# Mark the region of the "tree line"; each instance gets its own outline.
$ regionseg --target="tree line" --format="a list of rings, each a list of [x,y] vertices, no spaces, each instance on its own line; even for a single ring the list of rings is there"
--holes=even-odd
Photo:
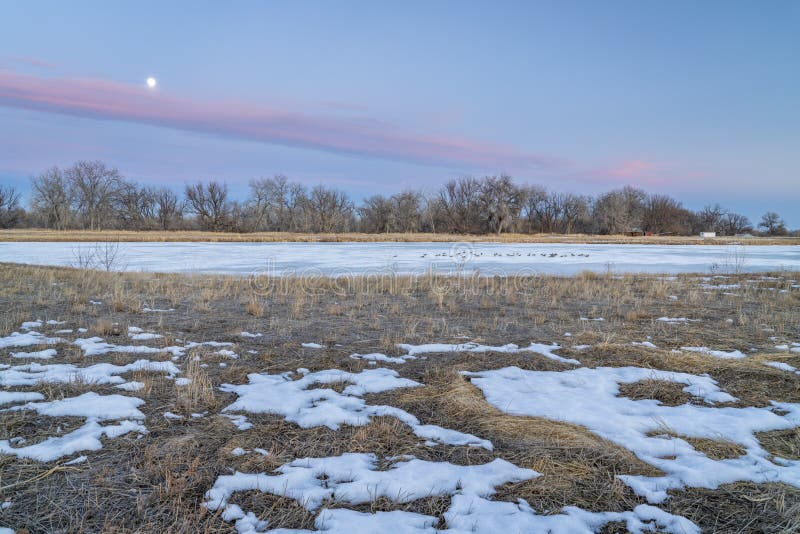
[[[453,178],[432,195],[409,189],[392,195],[374,195],[357,204],[343,191],[322,184],[309,188],[282,175],[251,180],[246,200],[232,199],[225,182],[210,180],[186,185],[181,195],[168,188],[145,186],[124,178],[119,171],[98,161],[80,161],[65,169],[54,167],[31,179],[28,209],[22,207],[19,194],[14,187],[0,185],[0,228],[39,227],[55,229],[194,230],[241,232],[263,231],[328,233],[339,232],[391,233],[428,232],[464,234],[539,233],[572,233],[605,234],[646,233],[690,236],[708,230],[723,235],[754,233],[773,236],[788,235],[784,220],[775,212],[766,212],[755,228],[747,217],[714,204],[697,211],[688,210],[677,200],[665,194],[650,194],[639,188],[628,186],[593,196],[549,191],[538,185],[518,185],[508,175]]]

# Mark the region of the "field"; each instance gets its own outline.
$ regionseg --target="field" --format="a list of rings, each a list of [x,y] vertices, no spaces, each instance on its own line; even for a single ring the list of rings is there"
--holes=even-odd
[[[572,277],[447,278],[434,276],[315,279],[118,273],[0,264],[0,504],[0,526],[29,532],[253,532],[283,528],[337,532],[530,531],[796,532],[800,527],[800,403],[800,283],[797,273],[662,276],[585,274]]]
[[[464,235],[421,233],[409,233],[405,234],[391,233],[382,234],[348,233],[317,234],[274,232],[234,233],[191,231],[113,231],[19,229],[15,230],[0,230],[0,242],[30,241],[41,242],[73,241],[78,242],[114,241],[129,242],[303,242],[491,242],[514,243],[564,243],[587,244],[658,244],[749,245],[800,245],[800,237],[728,237],[702,238],[695,236],[633,236],[613,235],[609,236],[576,234],[536,234]]]

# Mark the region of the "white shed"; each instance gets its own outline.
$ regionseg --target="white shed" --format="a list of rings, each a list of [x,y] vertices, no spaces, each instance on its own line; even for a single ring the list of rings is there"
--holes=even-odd
[[[708,231],[704,231],[706,232],[700,232],[699,236],[702,238],[712,238],[716,237],[716,232]]]

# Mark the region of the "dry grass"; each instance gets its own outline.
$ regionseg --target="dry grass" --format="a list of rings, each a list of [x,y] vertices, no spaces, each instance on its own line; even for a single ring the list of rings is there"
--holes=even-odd
[[[753,281],[733,296],[700,288],[696,275],[667,280],[650,276],[586,274],[574,278],[534,277],[521,281],[469,278],[457,280],[439,277],[314,280],[97,272],[4,265],[0,269],[0,325],[4,336],[35,318],[68,321],[61,328],[87,327],[110,342],[130,344],[126,328],[135,325],[166,336],[143,344],[164,347],[181,340],[234,342],[238,360],[223,358],[215,348],[194,348],[182,362],[182,376],[192,381],[179,387],[158,373],[134,373],[126,378],[146,384],[134,395],[143,399],[149,435],[137,440],[133,434],[107,441],[82,464],[64,467],[63,462],[44,464],[0,456],[0,497],[15,503],[0,514],[0,522],[33,532],[229,532],[232,526],[199,506],[216,477],[233,469],[248,472],[269,471],[295,458],[367,451],[385,457],[407,454],[434,461],[476,465],[498,457],[543,473],[538,479],[500,488],[496,499],[526,499],[535,509],[553,512],[568,504],[595,510],[627,510],[643,502],[616,478],[620,474],[658,474],[626,450],[571,424],[505,415],[487,404],[480,392],[458,373],[510,366],[536,370],[566,370],[569,366],[531,354],[448,354],[410,361],[395,369],[425,386],[368,396],[367,401],[401,407],[426,422],[491,439],[495,451],[453,446],[421,447],[419,439],[394,418],[376,418],[364,427],[302,429],[271,414],[247,416],[255,428],[242,433],[217,413],[234,399],[217,388],[223,383],[244,383],[251,372],[281,373],[299,368],[361,370],[366,364],[348,357],[352,352],[398,354],[396,343],[479,341],[490,344],[541,342],[593,345],[587,352],[564,348],[559,354],[580,359],[586,366],[637,366],[711,375],[743,405],[766,406],[770,400],[800,402],[800,383],[796,376],[762,364],[776,359],[800,367],[800,356],[774,352],[771,336],[800,340],[800,293],[789,281],[799,277],[784,272],[778,281],[744,275],[731,277],[726,283]],[[793,532],[800,526],[800,490],[776,484],[733,484],[714,490],[675,491],[662,508],[688,517],[708,531]],[[234,501],[270,521],[270,528],[312,528],[313,516],[290,500],[253,492],[237,495]],[[33,442],[80,423],[77,419],[38,417],[26,412],[0,412],[0,439],[21,435]],[[620,395],[675,405],[694,400],[674,384],[647,380],[620,387]],[[763,433],[758,437],[768,452],[791,460],[800,457],[800,439],[796,430]],[[355,508],[362,511],[406,509],[440,516],[449,499],[433,498],[402,505],[382,500]],[[745,360],[721,360],[700,354],[670,352],[684,345],[759,351]],[[36,387],[50,400],[86,392],[121,393],[112,387],[75,384]],[[726,458],[742,454],[735,444],[712,440],[686,440],[711,457]],[[57,362],[86,363],[80,352],[59,344]],[[231,456],[234,447],[267,449],[271,455]],[[653,320],[660,316],[689,317],[698,321],[674,326]],[[124,365],[138,357],[124,354],[92,358]],[[658,349],[631,345],[649,337]],[[302,342],[321,342],[323,349],[302,349]],[[242,330],[264,333],[260,338],[241,338]],[[164,419],[167,410],[186,416],[180,420]],[[163,313],[143,312],[143,307],[175,310]],[[579,317],[604,317],[604,322],[579,321]],[[9,363],[6,350],[0,350],[0,362]]]
[[[607,236],[580,234],[500,234],[472,235],[421,233],[391,233],[369,234],[355,232],[323,234],[280,232],[233,233],[194,231],[139,231],[105,230],[100,231],[80,230],[14,229],[0,231],[0,242],[27,241],[49,242],[58,241],[91,242],[97,241],[146,242],[190,242],[194,241],[227,242],[484,242],[539,243],[654,244],[722,244],[793,245],[800,244],[800,237],[729,237],[703,238],[696,236],[635,236],[615,235]]]

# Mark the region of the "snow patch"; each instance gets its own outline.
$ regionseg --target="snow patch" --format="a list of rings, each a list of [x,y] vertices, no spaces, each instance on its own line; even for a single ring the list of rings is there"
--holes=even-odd
[[[714,489],[723,484],[739,481],[781,482],[800,487],[800,462],[772,457],[760,444],[754,433],[794,428],[800,425],[800,404],[773,402],[771,407],[755,408],[714,407],[713,403],[735,401],[734,397],[722,391],[714,380],[707,376],[630,367],[616,368],[583,368],[562,372],[526,371],[513,366],[497,370],[465,374],[484,394],[488,402],[503,412],[514,415],[540,417],[581,425],[602,437],[631,451],[640,459],[664,472],[663,476],[620,476],[636,493],[655,503],[668,499],[667,490],[694,487]],[[686,385],[683,390],[705,401],[708,406],[690,404],[666,406],[653,399],[636,400],[618,396],[619,386],[649,379],[662,380]],[[684,440],[674,435],[728,441],[741,445],[745,452],[741,457],[718,460],[711,459]]]
[[[323,426],[336,430],[342,425],[361,426],[368,425],[372,417],[387,416],[396,418],[410,427],[418,437],[446,444],[476,446],[492,450],[492,443],[472,435],[432,425],[424,425],[413,415],[396,407],[381,405],[368,405],[361,397],[368,393],[378,393],[400,388],[421,386],[418,382],[399,377],[397,371],[378,367],[354,374],[334,369],[305,374],[294,381],[290,373],[274,375],[264,374],[248,374],[249,383],[243,385],[223,384],[219,389],[238,395],[238,399],[226,408],[222,412],[270,413],[279,415],[303,428]],[[341,393],[329,388],[316,388],[311,386],[344,383],[348,384]]]

